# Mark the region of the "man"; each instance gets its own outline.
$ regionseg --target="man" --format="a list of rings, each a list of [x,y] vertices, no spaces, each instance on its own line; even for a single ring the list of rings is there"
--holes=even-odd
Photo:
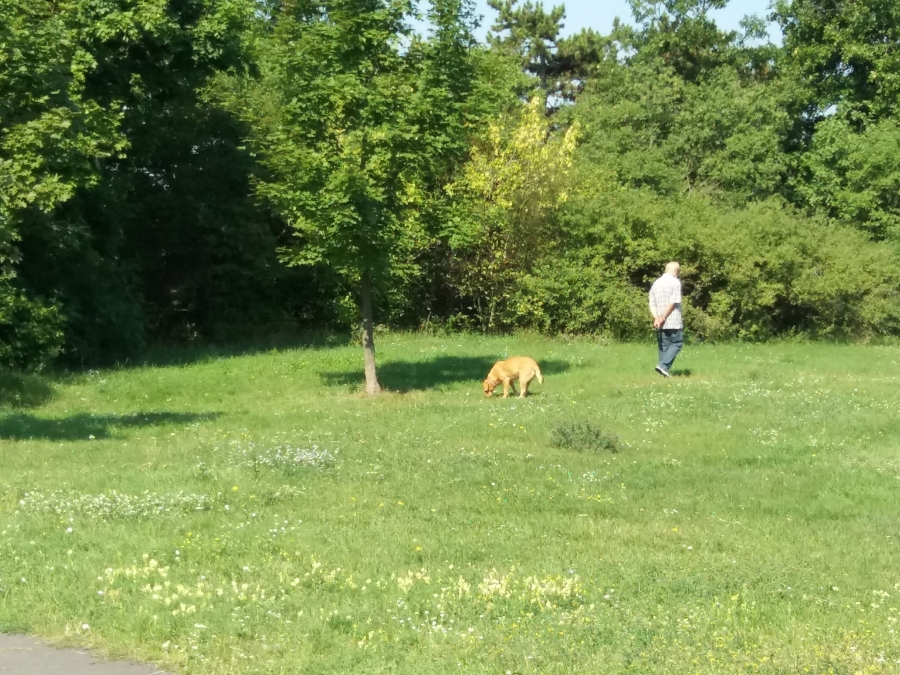
[[[665,377],[671,377],[670,369],[683,344],[683,322],[681,308],[681,300],[680,263],[672,261],[666,265],[665,273],[654,282],[649,293],[649,306],[653,319],[653,325],[657,332],[659,359],[655,370]]]

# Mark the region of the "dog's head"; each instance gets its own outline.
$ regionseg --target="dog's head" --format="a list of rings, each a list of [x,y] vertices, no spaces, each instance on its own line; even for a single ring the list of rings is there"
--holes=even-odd
[[[495,389],[499,384],[499,382],[486,377],[482,384],[484,393],[486,397],[490,397],[493,393]]]

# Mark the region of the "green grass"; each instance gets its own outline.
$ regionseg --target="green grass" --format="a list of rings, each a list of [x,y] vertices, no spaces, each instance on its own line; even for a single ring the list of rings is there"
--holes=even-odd
[[[185,353],[154,366],[69,376],[49,383],[11,379],[0,419],[0,630],[25,631],[160,664],[178,673],[660,673],[900,673],[900,454],[900,348],[808,344],[693,346],[680,355],[671,381],[654,374],[655,347],[537,339],[386,335],[378,344],[382,384],[395,391],[370,400],[358,394],[362,353],[353,346],[321,346],[222,358]],[[547,380],[526,400],[483,399],[479,383],[496,357],[518,354],[535,356]],[[616,453],[584,440],[579,447],[552,447],[549,437],[559,426],[617,436]]]

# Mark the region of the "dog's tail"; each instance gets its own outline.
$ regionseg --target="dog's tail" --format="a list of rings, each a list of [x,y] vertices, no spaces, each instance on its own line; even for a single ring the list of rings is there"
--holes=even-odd
[[[539,383],[542,384],[544,383],[544,379],[540,371],[539,367],[535,367],[535,375]]]

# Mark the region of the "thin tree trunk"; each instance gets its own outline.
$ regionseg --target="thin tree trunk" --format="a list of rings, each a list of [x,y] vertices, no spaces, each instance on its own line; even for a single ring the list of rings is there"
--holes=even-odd
[[[377,379],[373,331],[372,291],[371,282],[368,272],[364,272],[361,279],[361,307],[363,323],[363,333],[362,337],[364,353],[366,392],[369,396],[382,391]]]

